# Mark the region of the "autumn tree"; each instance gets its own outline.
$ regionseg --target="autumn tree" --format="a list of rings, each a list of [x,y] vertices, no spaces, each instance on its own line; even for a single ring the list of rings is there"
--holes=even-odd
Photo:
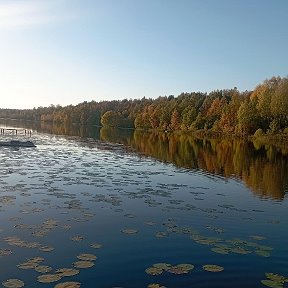
[[[238,131],[244,134],[252,134],[257,130],[259,122],[259,118],[256,107],[256,102],[254,101],[249,101],[249,99],[246,99],[241,105],[239,109],[237,114],[238,124]]]
[[[180,115],[179,113],[175,108],[172,113],[170,123],[170,127],[172,130],[176,130],[180,129]]]
[[[113,111],[109,110],[110,111],[105,112],[101,118],[101,123],[105,128],[105,126],[114,127],[121,127],[123,120],[123,116],[118,112]]]

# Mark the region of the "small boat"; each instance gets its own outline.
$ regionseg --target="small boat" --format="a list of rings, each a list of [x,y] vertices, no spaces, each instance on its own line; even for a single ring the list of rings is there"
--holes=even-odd
[[[10,140],[12,141],[4,142],[0,142],[0,146],[13,147],[36,147],[34,143],[30,141],[24,141]]]

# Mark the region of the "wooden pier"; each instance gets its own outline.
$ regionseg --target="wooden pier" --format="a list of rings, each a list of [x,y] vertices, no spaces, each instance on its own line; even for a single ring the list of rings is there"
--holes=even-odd
[[[32,130],[19,128],[0,128],[0,134],[3,135],[26,135],[31,136],[32,134]]]

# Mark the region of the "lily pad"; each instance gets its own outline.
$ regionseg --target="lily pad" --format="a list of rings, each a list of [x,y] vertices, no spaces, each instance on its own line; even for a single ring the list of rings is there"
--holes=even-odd
[[[266,239],[266,237],[257,235],[251,235],[250,238],[252,238],[252,239],[260,241]]]
[[[138,230],[134,229],[125,229],[121,230],[122,233],[131,235],[139,233],[138,232]]]
[[[98,243],[92,243],[91,242],[90,247],[96,249],[102,248],[102,244]]]
[[[278,282],[276,282],[272,280],[267,280],[267,279],[265,280],[261,280],[261,283],[266,286],[268,287],[275,288],[283,288],[283,284],[282,284]]]
[[[190,264],[182,263],[184,264],[180,264],[176,265],[176,267],[181,268],[181,269],[189,271],[194,269],[194,265]]]
[[[46,275],[41,275],[37,277],[38,282],[45,283],[50,283],[58,281],[61,279],[61,276],[57,274],[44,274]]]
[[[210,264],[206,264],[208,265],[203,265],[202,267],[205,271],[212,272],[220,272],[224,270],[225,269],[221,266]]]
[[[71,240],[75,242],[79,242],[83,240],[85,238],[82,236],[77,235],[71,238]]]
[[[97,259],[97,256],[96,256],[92,254],[81,254],[76,257],[80,260],[87,261],[93,261]]]
[[[89,268],[95,265],[93,262],[89,261],[77,261],[73,263],[73,265],[75,268],[86,269],[84,268]]]
[[[54,288],[78,288],[82,285],[78,282],[61,282],[63,283],[59,283],[54,286]]]
[[[265,273],[265,276],[269,279],[275,281],[279,281],[284,282],[286,278],[286,277],[283,276],[278,274],[270,273]]]
[[[156,263],[152,265],[154,266],[153,267],[164,270],[167,270],[172,267],[172,265],[167,263]]]
[[[79,274],[80,271],[76,269],[72,268],[59,268],[61,269],[57,269],[55,272],[55,273],[60,275],[62,277],[67,277],[74,276],[78,274]]]
[[[185,274],[189,273],[189,270],[184,269],[180,267],[177,265],[178,266],[173,266],[167,270],[170,273],[177,275]]]
[[[38,265],[38,263],[27,261],[28,262],[24,262],[17,265],[18,268],[21,269],[27,270],[30,269],[35,269]]]
[[[158,238],[164,238],[168,236],[168,233],[163,231],[158,231],[160,232],[156,232],[155,237]]]
[[[231,249],[231,252],[238,254],[243,254],[241,255],[249,254],[253,251],[250,251],[246,249],[238,247]]]
[[[270,252],[265,250],[256,250],[255,253],[260,256],[267,258],[271,256]]]
[[[146,287],[149,288],[167,288],[164,286],[159,284],[153,283],[150,284]]]
[[[56,248],[49,246],[43,246],[39,247],[39,250],[45,252],[50,252],[54,250]]]
[[[12,254],[12,250],[8,249],[0,249],[0,257],[5,256]]]
[[[22,280],[16,279],[9,279],[7,280],[2,282],[2,284],[4,287],[13,288],[17,288],[24,287],[24,282]]]
[[[42,257],[34,257],[29,259],[28,258],[28,262],[40,263],[44,261],[45,259]]]
[[[35,271],[42,273],[46,273],[52,271],[52,267],[44,265],[40,265],[36,267],[35,266]]]
[[[150,267],[146,269],[145,272],[150,275],[154,275],[153,276],[162,274],[163,270],[159,268],[154,267]]]
[[[212,250],[211,251],[215,252],[216,253],[225,255],[229,254],[229,249],[220,247],[214,247],[210,249]]]

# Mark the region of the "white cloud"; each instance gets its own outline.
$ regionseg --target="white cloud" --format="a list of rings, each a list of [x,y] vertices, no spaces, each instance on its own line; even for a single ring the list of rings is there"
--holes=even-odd
[[[49,1],[45,0],[34,0],[26,1],[14,0],[11,0],[0,3],[0,29],[6,29],[25,28],[37,25],[46,24],[62,21],[70,20],[76,17],[69,9],[68,1],[50,0]]]

